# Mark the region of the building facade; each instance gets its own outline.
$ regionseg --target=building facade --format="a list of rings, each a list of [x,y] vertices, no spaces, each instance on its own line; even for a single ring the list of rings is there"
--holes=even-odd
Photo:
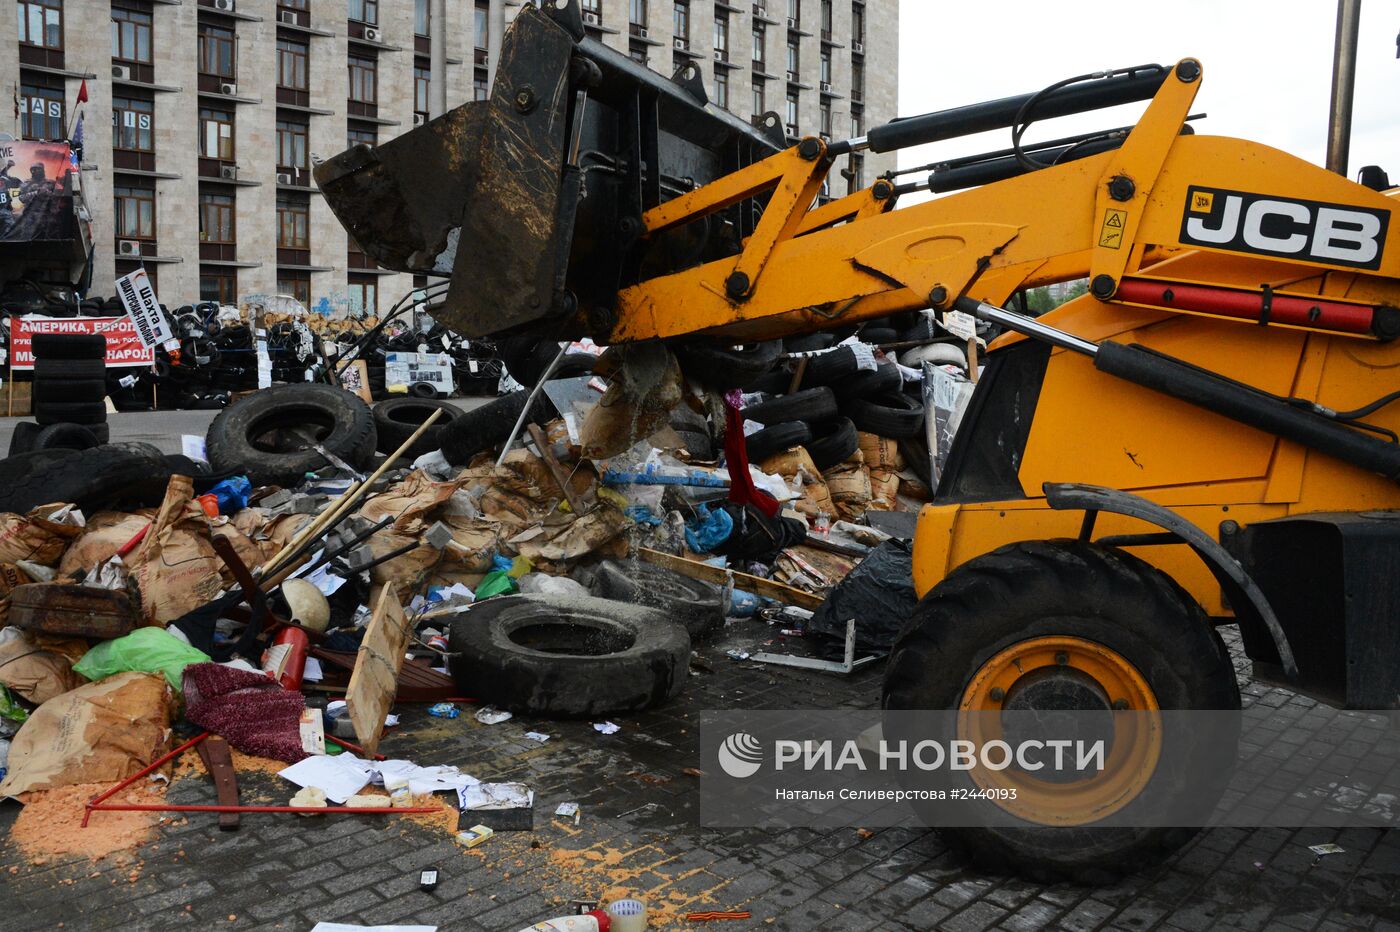
[[[93,217],[93,295],[111,295],[114,278],[144,265],[167,305],[278,293],[294,295],[316,311],[375,311],[414,287],[413,277],[377,269],[348,237],[314,187],[311,165],[356,143],[380,143],[436,115],[432,49],[433,10],[444,10],[446,40],[440,69],[448,107],[487,96],[502,34],[522,6],[518,0],[17,0],[17,14],[0,37],[0,79],[14,89],[13,136],[29,139],[69,138],[80,113],[83,121],[82,186]],[[745,118],[773,110],[786,121],[790,135],[821,133],[835,140],[858,134],[895,116],[898,0],[581,0],[589,34],[666,75],[692,60],[703,64],[711,101]],[[894,164],[891,156],[853,156],[846,178],[833,181],[833,194],[866,183]]]

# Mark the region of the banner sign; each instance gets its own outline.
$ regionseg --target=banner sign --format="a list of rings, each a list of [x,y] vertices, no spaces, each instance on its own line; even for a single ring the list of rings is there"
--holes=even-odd
[[[35,242],[67,240],[76,235],[73,204],[71,151],[68,144],[26,141],[2,141],[0,145],[0,242]]]
[[[173,340],[174,335],[161,311],[148,275],[144,269],[138,269],[116,280],[118,297],[134,324],[138,338],[145,348],[152,349]]]
[[[154,351],[143,345],[132,319],[128,317],[94,317],[55,318],[32,315],[21,317],[15,316],[10,319],[10,339],[11,365],[14,370],[33,370],[32,338],[34,334],[60,334],[103,335],[107,342],[106,367],[150,366],[155,360]]]

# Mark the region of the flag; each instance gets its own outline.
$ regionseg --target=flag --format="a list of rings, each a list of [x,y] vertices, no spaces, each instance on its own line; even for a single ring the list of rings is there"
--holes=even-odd
[[[81,152],[84,142],[84,118],[83,114],[79,114],[71,140],[71,146],[77,152]]]
[[[87,102],[89,100],[86,80],[84,79],[80,85],[76,101],[79,104]]]

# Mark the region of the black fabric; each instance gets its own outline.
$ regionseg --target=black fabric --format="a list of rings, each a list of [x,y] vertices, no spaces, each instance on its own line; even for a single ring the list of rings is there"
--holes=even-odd
[[[856,620],[856,638],[858,649],[890,650],[903,625],[912,614],[918,601],[912,582],[912,542],[907,540],[888,540],[881,543],[834,588],[808,623],[808,632],[813,635],[833,638],[843,646],[848,619]]]

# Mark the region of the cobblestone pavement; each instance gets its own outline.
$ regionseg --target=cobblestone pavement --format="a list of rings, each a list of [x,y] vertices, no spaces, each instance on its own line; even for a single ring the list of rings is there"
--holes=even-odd
[[[675,919],[689,909],[747,909],[753,920],[712,925],[719,932],[754,929],[843,930],[1217,929],[1400,929],[1400,832],[1378,830],[1213,830],[1202,833],[1166,863],[1108,887],[1040,885],[971,870],[931,832],[910,829],[764,832],[703,830],[696,826],[695,727],[700,710],[722,708],[870,708],[878,701],[879,665],[847,679],[728,660],[723,650],[768,636],[759,623],[733,625],[722,640],[699,651],[701,665],[681,700],[639,716],[616,719],[622,732],[603,737],[587,724],[515,719],[497,726],[427,717],[420,706],[399,707],[405,724],[380,750],[424,763],[454,763],[484,779],[525,780],[536,792],[535,832],[500,833],[477,850],[463,851],[442,831],[390,817],[300,819],[293,816],[245,816],[241,831],[221,834],[208,814],[170,822],[139,853],[138,869],[107,861],[31,864],[10,844],[0,849],[0,930],[222,928],[308,930],[315,921],[437,924],[441,929],[510,932],[563,911],[565,901],[624,891],[644,896],[662,916],[651,929],[705,927]],[[1306,714],[1312,701],[1250,682],[1241,672],[1246,701],[1268,703],[1285,719]],[[244,801],[273,802],[289,796],[289,785],[270,774],[243,777]],[[171,801],[215,801],[205,777],[176,779]],[[557,803],[572,800],[583,807],[579,825],[551,819]],[[433,893],[418,889],[419,869],[437,867],[442,881]],[[1346,853],[1315,860],[1306,845],[1335,841]],[[18,807],[0,806],[0,831],[8,833]],[[532,729],[554,736],[542,746],[522,737]]]

